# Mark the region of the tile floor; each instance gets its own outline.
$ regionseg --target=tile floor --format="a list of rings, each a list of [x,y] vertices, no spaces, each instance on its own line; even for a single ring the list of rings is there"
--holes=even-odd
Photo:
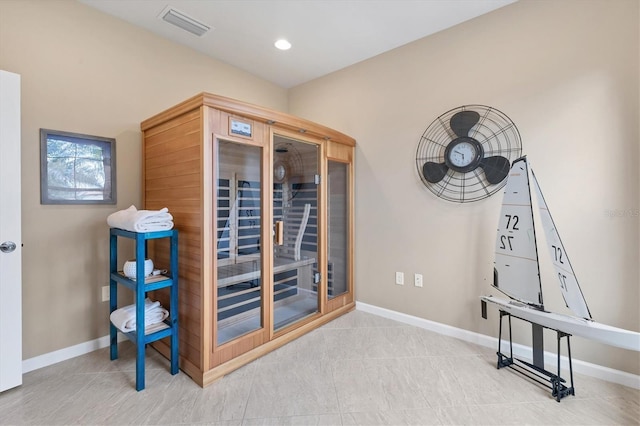
[[[203,424],[226,425],[373,425],[500,424],[640,424],[640,391],[580,375],[575,376],[576,396],[567,397],[559,403],[552,399],[549,390],[507,369],[497,370],[495,351],[366,313],[354,311],[247,365],[202,390],[182,372],[175,376],[169,374],[167,361],[152,349],[147,350],[146,390],[135,392],[135,363],[133,346],[127,342],[121,344],[119,360],[110,362],[107,348],[26,374],[21,387],[0,394],[0,424]]]

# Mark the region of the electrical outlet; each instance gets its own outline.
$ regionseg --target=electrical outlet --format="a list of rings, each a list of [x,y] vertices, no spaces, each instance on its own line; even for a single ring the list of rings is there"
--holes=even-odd
[[[103,302],[111,300],[110,299],[110,287],[108,286],[102,286],[102,300]]]
[[[423,287],[423,275],[421,274],[416,273],[415,275],[414,273],[414,285],[417,287]]]
[[[395,279],[395,283],[398,285],[404,285],[404,273],[402,272],[396,272]]]

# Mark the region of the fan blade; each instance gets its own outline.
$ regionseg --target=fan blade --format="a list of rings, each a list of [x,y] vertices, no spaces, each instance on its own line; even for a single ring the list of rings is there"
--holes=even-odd
[[[479,122],[480,116],[478,112],[469,110],[459,112],[453,115],[450,120],[450,127],[458,137],[468,136],[470,129]]]
[[[490,157],[487,157],[482,160],[479,166],[483,167],[487,181],[491,184],[497,184],[503,181],[507,176],[509,172],[510,168],[510,163],[508,159],[504,157],[500,156],[494,156]]]
[[[448,167],[444,163],[426,162],[423,166],[423,175],[428,182],[433,183],[437,183],[441,181],[445,176],[448,171]]]

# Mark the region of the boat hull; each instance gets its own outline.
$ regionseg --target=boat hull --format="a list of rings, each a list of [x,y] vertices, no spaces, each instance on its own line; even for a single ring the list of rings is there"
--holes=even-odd
[[[593,321],[566,315],[550,312],[542,311],[521,303],[492,296],[481,296],[481,300],[496,305],[499,309],[519,318],[551,329],[558,330],[571,335],[582,337],[602,343],[613,346],[635,351],[640,351],[640,333],[610,326]]]

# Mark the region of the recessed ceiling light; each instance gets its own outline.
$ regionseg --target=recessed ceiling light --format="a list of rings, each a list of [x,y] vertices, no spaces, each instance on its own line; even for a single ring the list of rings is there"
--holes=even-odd
[[[287,50],[291,48],[291,43],[284,39],[280,39],[275,42],[275,47],[281,50]]]

